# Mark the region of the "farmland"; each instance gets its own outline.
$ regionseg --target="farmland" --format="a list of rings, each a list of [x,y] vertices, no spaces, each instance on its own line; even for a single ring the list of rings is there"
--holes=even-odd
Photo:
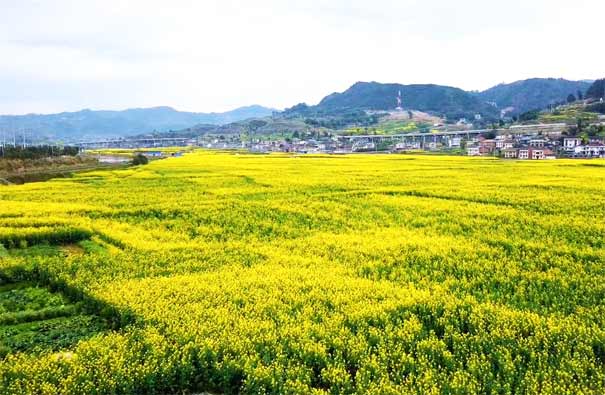
[[[491,158],[395,155],[299,156],[196,152],[127,169],[95,171],[40,183],[0,186],[0,394],[109,394],[199,392],[261,394],[598,394],[605,384],[605,161],[564,160],[536,162],[501,161]]]

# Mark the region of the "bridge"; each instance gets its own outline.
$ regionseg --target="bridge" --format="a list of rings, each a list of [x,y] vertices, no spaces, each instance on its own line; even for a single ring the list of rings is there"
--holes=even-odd
[[[509,128],[485,129],[465,130],[428,132],[424,133],[418,132],[413,133],[382,135],[359,135],[339,136],[338,138],[351,141],[361,139],[372,140],[400,140],[431,137],[467,137],[479,135],[487,133],[506,134],[545,133],[559,133],[566,129],[567,124],[563,123],[545,124],[521,125],[513,126]]]
[[[87,149],[98,148],[148,148],[157,147],[180,146],[185,146],[197,143],[195,139],[187,138],[140,138],[136,139],[113,139],[94,141],[81,141],[74,144],[82,149],[89,148]]]

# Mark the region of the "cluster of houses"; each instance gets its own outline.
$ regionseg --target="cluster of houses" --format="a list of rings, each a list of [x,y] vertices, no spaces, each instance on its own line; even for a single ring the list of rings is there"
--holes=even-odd
[[[326,136],[318,138],[299,139],[295,138],[290,139],[242,141],[234,138],[230,140],[206,137],[203,141],[198,142],[199,146],[214,149],[245,149],[251,152],[259,153],[282,152],[307,154],[320,153],[385,152],[383,151],[397,152],[425,150],[429,151],[464,152],[470,156],[496,156],[506,159],[529,160],[545,160],[559,157],[582,158],[605,158],[605,142],[601,140],[584,141],[577,137],[568,137],[560,133],[527,133],[523,134],[514,131],[509,134],[503,134],[490,138],[480,135],[460,137],[456,135],[435,137],[427,133],[426,138],[421,137],[399,141],[383,138],[389,136],[371,136],[370,138],[346,139],[341,136]],[[149,157],[164,157],[176,154],[159,151],[142,152]]]
[[[498,156],[505,159],[536,160],[555,159],[559,157],[582,158],[605,158],[605,143],[601,140],[591,140],[585,143],[582,139],[575,137],[562,137],[557,135],[551,136],[547,135],[543,136],[527,135],[501,135],[491,139],[487,139],[482,137],[478,137],[467,146],[467,155],[472,156]]]
[[[351,147],[344,144],[333,137],[326,137],[318,139],[300,139],[266,140],[260,140],[241,142],[227,142],[216,139],[212,141],[208,141],[200,146],[213,149],[245,149],[251,152],[258,153],[283,152],[292,153],[338,153],[347,151],[351,153]]]
[[[263,153],[278,152],[301,153],[329,153],[333,154],[363,152],[406,152],[425,151],[458,153],[463,152],[470,156],[496,156],[506,159],[529,160],[543,160],[561,157],[576,158],[605,158],[605,141],[597,139],[584,139],[565,135],[567,128],[565,124],[546,125],[512,126],[508,129],[500,129],[487,132],[480,130],[447,131],[440,133],[416,133],[397,135],[338,135],[310,136],[306,138],[286,138],[265,140],[261,138],[244,141],[238,136],[219,136],[203,135],[193,141],[189,139],[138,139],[135,143],[157,148],[138,151],[149,158],[161,158],[171,156],[180,156],[183,152],[161,149],[159,144],[198,146],[213,149],[245,149],[251,152]],[[125,140],[118,143],[123,144],[129,142]]]
[[[251,143],[249,149],[254,152],[280,152],[303,153],[337,153],[346,151],[350,151],[350,147],[347,147],[333,138],[323,138],[318,140],[314,139],[294,139],[290,141],[274,141]]]
[[[563,142],[563,150],[569,157],[592,158],[598,157],[599,158],[605,158],[605,142],[598,140],[592,140],[585,144],[583,143],[582,139],[576,138],[565,138]]]

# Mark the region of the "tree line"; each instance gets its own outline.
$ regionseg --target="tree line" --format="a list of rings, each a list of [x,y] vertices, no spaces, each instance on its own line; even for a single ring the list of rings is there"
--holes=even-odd
[[[27,147],[15,146],[0,146],[0,157],[7,159],[38,159],[46,157],[69,156],[76,156],[79,151],[79,147],[69,146],[65,146],[61,147],[49,145],[41,145],[39,146],[31,146]]]

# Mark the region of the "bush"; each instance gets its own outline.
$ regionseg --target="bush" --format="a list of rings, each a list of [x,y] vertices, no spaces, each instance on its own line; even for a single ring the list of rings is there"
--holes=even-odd
[[[591,112],[603,114],[605,114],[605,103],[595,103],[586,107],[586,111]]]
[[[133,158],[132,163],[134,165],[144,165],[148,163],[148,158],[145,156],[141,154],[138,154]]]

